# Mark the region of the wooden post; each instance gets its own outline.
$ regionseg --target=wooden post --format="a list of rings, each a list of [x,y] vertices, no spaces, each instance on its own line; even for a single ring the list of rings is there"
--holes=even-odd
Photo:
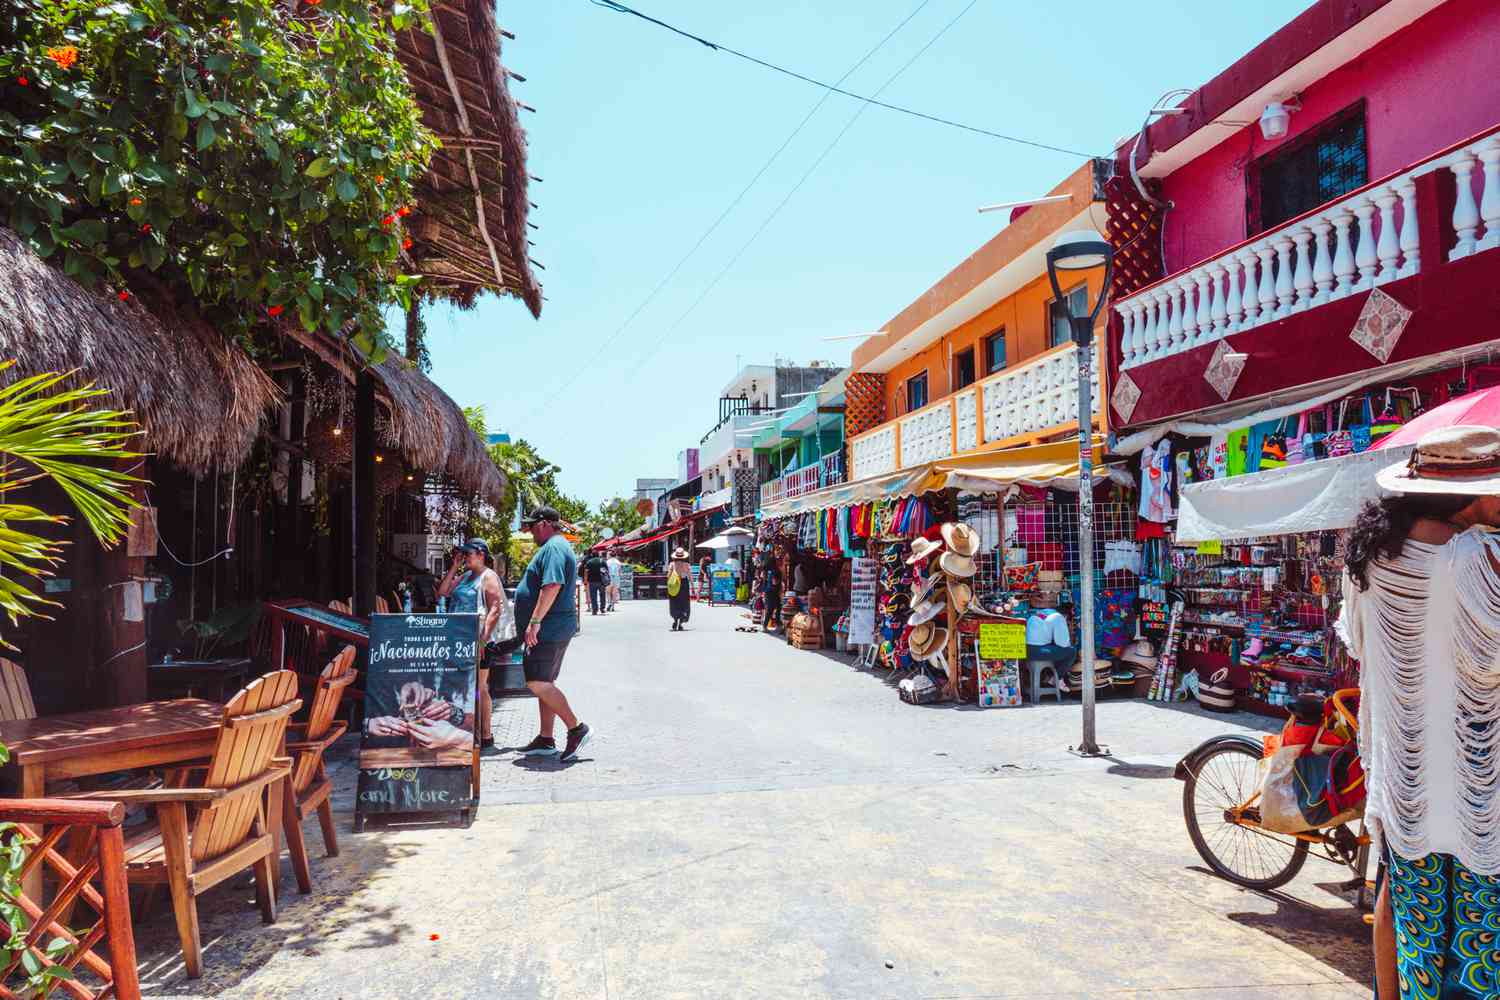
[[[373,613],[376,590],[375,573],[376,522],[375,469],[375,388],[373,375],[366,369],[362,369],[357,378],[354,418],[352,531],[354,613],[359,616],[368,616]]]
[[[959,621],[949,587],[945,586],[944,590],[948,627],[946,656],[947,660],[949,694],[954,701],[960,700],[959,687],[961,668],[959,657],[958,625]]]

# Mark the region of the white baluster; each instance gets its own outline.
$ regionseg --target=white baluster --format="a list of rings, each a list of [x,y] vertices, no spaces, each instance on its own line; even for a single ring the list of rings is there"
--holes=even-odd
[[[1223,262],[1216,262],[1209,267],[1211,278],[1210,319],[1213,339],[1222,339],[1228,329],[1228,317],[1223,290],[1223,283],[1230,270]]]
[[[1175,354],[1186,348],[1183,336],[1183,309],[1182,296],[1183,290],[1180,281],[1173,281],[1167,288],[1169,297],[1168,302],[1168,353]]]
[[[1465,150],[1450,167],[1455,177],[1456,189],[1456,201],[1451,223],[1457,235],[1457,243],[1448,256],[1451,261],[1473,254],[1476,248],[1475,238],[1480,218],[1478,207],[1474,198],[1470,178],[1475,162],[1474,156]]]
[[[1130,303],[1134,316],[1135,342],[1134,355],[1136,364],[1141,364],[1148,360],[1152,344],[1148,337],[1148,332],[1146,318],[1146,302],[1144,296],[1138,296]]]
[[[1194,279],[1199,287],[1199,343],[1207,343],[1214,338],[1214,302],[1220,300],[1220,291],[1218,291],[1218,276],[1214,272],[1214,267],[1200,267]],[[1222,274],[1225,268],[1221,267],[1217,269]],[[1224,304],[1220,302],[1220,309],[1223,310]]]
[[[1282,318],[1290,314],[1294,298],[1293,271],[1292,256],[1293,242],[1287,233],[1283,232],[1275,237],[1273,242],[1278,258],[1278,264],[1275,283],[1275,291],[1278,302],[1275,313],[1276,318]]]
[[[1321,305],[1329,300],[1333,279],[1332,263],[1328,247],[1328,237],[1332,229],[1332,223],[1325,217],[1318,217],[1311,222],[1310,227],[1313,234],[1313,257],[1312,278],[1316,287],[1316,291],[1311,301],[1312,305]]]
[[[1376,253],[1379,263],[1376,284],[1396,279],[1399,275],[1399,256],[1400,250],[1395,217],[1395,206],[1399,197],[1393,188],[1387,187],[1381,189],[1372,195],[1372,199],[1378,207],[1381,227],[1376,246]]]
[[[1197,311],[1193,298],[1194,286],[1192,276],[1188,275],[1176,284],[1183,294],[1182,328],[1183,336],[1183,349],[1188,349],[1199,344]]]
[[[1134,363],[1133,357],[1134,347],[1134,316],[1129,303],[1119,303],[1115,308],[1121,319],[1121,331],[1120,344],[1121,368],[1131,367]]]
[[[1238,329],[1247,330],[1258,324],[1258,309],[1256,271],[1258,258],[1252,248],[1246,248],[1235,256],[1242,266],[1244,276],[1242,284],[1241,300],[1243,309],[1243,322],[1238,325]]]
[[[1275,319],[1277,297],[1276,290],[1276,279],[1273,262],[1276,251],[1268,240],[1254,248],[1260,263],[1260,276],[1257,297],[1259,309],[1259,322],[1267,323]]]
[[[1146,331],[1148,351],[1148,360],[1154,361],[1162,357],[1164,352],[1164,343],[1161,333],[1159,306],[1156,293],[1152,291],[1143,294],[1142,298],[1148,317],[1146,327]]]
[[[1373,216],[1377,206],[1367,197],[1355,202],[1353,209],[1358,219],[1359,235],[1355,259],[1359,272],[1356,288],[1361,290],[1373,287],[1378,260],[1373,229]]]
[[[1398,274],[1402,277],[1417,273],[1420,268],[1420,238],[1418,226],[1418,213],[1416,195],[1416,185],[1413,179],[1408,176],[1395,185],[1402,203],[1402,218],[1399,237],[1399,245],[1402,252],[1403,262]]]
[[[1292,279],[1295,297],[1292,311],[1301,311],[1310,307],[1312,303],[1314,284],[1312,274],[1310,244],[1313,238],[1313,231],[1305,225],[1301,225],[1291,234],[1296,247],[1296,263]]]
[[[1484,224],[1484,235],[1477,245],[1480,251],[1500,246],[1500,135],[1490,137],[1476,151],[1482,166],[1482,194],[1480,204],[1480,214]]]
[[[1227,272],[1227,278],[1225,298],[1225,309],[1226,319],[1225,334],[1236,332],[1241,328],[1244,316],[1244,309],[1241,298],[1241,287],[1240,275],[1244,265],[1240,257],[1236,255],[1225,257],[1223,263]]]
[[[1156,316],[1156,358],[1167,357],[1172,351],[1171,340],[1169,334],[1170,319],[1168,309],[1169,293],[1165,286],[1158,286],[1152,294]]]
[[[1354,289],[1354,276],[1356,272],[1351,236],[1351,226],[1354,221],[1354,216],[1346,206],[1341,206],[1334,211],[1331,217],[1334,226],[1335,250],[1333,261],[1333,272],[1336,283],[1331,298],[1336,299],[1349,295]]]

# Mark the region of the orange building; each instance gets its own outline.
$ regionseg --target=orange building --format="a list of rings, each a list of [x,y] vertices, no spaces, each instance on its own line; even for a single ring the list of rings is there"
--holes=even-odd
[[[855,349],[847,385],[846,420],[849,478],[856,480],[890,473],[954,456],[1053,440],[1077,430],[1077,365],[1075,352],[1047,276],[1045,255],[1060,232],[1091,228],[1104,232],[1107,210],[1101,195],[1108,165],[1093,160],[1083,165],[1048,193],[1051,200],[1013,211],[1010,225],[956,267]],[[1087,273],[1062,289],[1077,315],[1101,295],[1102,269]],[[1094,395],[1095,425],[1102,433],[1105,410],[1096,354]],[[1101,313],[1095,332],[1101,336],[1107,324]]]

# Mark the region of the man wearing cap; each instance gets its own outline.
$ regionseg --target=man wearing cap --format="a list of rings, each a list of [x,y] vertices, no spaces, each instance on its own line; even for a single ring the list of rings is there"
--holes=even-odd
[[[583,567],[588,588],[590,612],[594,615],[603,614],[606,610],[606,591],[608,584],[608,567],[604,558],[599,553],[592,553],[584,562]]]
[[[572,760],[591,736],[589,727],[577,718],[562,691],[556,685],[564,655],[577,626],[577,559],[562,531],[561,517],[555,509],[542,505],[522,520],[538,547],[517,585],[515,604],[516,622],[523,630],[525,653],[523,668],[528,689],[537,697],[541,724],[539,735],[521,751],[530,756],[550,756],[558,753],[553,734],[555,720],[560,718],[567,728],[566,743],[560,760]]]

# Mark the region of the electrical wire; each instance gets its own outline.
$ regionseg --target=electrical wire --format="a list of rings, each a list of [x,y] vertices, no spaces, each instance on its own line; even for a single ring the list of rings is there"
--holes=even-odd
[[[168,546],[161,532],[156,512],[157,508],[151,499],[149,490],[144,491],[147,507],[151,514],[152,522],[157,534],[157,541],[160,546],[175,563],[184,568],[194,568],[202,566],[233,553],[235,547],[231,546],[204,559],[193,562],[182,561]]]
[[[647,362],[707,297],[774,220],[858,120],[869,106],[878,103],[872,98],[861,98],[862,104],[744,244],[737,251],[691,304],[625,375],[627,380]],[[890,86],[977,4],[978,0],[971,0],[875,91],[877,96]]]
[[[820,97],[738,193],[705,230],[688,250],[642,300],[625,320],[590,355],[591,360],[574,367],[571,377],[533,412],[548,413],[552,404],[577,382],[582,375],[621,335],[692,258],[738,206],[764,175],[833,95],[833,90],[828,90]],[[840,85],[863,66],[932,1],[922,0],[913,9],[838,79]]]
[[[714,42],[638,11],[614,0],[590,0],[594,5],[619,13],[631,15],[714,50],[728,54],[820,88],[882,108],[973,133],[1041,149],[1089,159],[1095,158],[1093,154],[993,131],[902,106],[892,104],[858,94],[757,57],[723,44]]]

